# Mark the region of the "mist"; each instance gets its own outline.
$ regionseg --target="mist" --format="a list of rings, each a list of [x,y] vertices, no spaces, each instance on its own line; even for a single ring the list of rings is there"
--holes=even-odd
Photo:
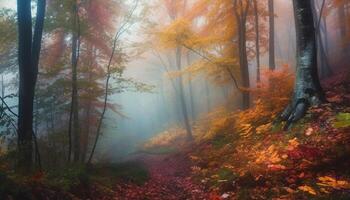
[[[40,0],[32,1],[0,0],[0,180],[0,199],[119,199],[125,200],[230,199],[311,199],[350,198],[349,154],[350,76],[348,64],[350,19],[349,2],[345,0],[152,0]]]

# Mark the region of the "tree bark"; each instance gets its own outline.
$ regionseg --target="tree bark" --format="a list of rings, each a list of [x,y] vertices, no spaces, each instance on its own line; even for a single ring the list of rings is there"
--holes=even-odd
[[[18,113],[18,151],[19,149],[18,167],[24,169],[26,173],[31,170],[33,165],[33,137],[34,133],[33,128],[33,108],[35,92],[35,88],[38,71],[38,66],[41,47],[42,36],[46,5],[46,0],[38,0],[36,21],[34,31],[34,35],[33,37],[32,28],[31,1],[27,1],[17,0],[18,30],[18,48],[19,80],[19,90]]]
[[[260,83],[261,80],[260,75],[260,46],[259,41],[260,37],[259,24],[259,18],[258,7],[257,0],[253,0],[254,11],[255,21],[255,37],[256,35],[255,41],[256,61],[256,65],[257,65],[256,69],[257,77],[257,83]]]
[[[247,110],[250,106],[250,94],[248,90],[250,87],[250,83],[247,53],[246,50],[247,50],[246,41],[246,27],[247,17],[250,5],[250,1],[246,1],[246,5],[245,6],[243,0],[234,0],[233,3],[234,14],[236,18],[237,23],[238,37],[238,45],[239,57],[240,69],[242,84],[241,84],[244,89],[242,92],[242,110]]]
[[[274,12],[274,0],[268,0],[269,16],[269,69],[271,70],[275,70],[276,66],[275,61],[275,34],[274,36],[275,28],[275,22],[274,17],[275,19]]]
[[[314,18],[312,12],[311,0],[293,0],[296,29],[297,47],[297,66],[295,86],[292,100],[280,117],[287,122],[284,129],[287,129],[290,125],[290,124],[302,118],[310,106],[314,106],[320,104],[324,99],[323,93],[318,76],[317,65],[316,33],[314,26]]]
[[[187,138],[190,140],[194,139],[193,138],[191,126],[189,121],[188,112],[188,111],[184,94],[183,78],[182,75],[180,75],[177,80],[179,92],[180,103],[183,119],[183,120],[187,134]],[[182,62],[182,50],[181,46],[178,45],[176,48],[176,66],[178,71],[181,71],[182,67],[181,68]]]

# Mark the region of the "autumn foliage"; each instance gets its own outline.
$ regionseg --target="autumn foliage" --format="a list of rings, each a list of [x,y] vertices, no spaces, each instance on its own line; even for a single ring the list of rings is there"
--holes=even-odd
[[[326,198],[333,196],[345,197],[350,188],[350,180],[348,175],[342,173],[342,169],[348,166],[348,162],[338,163],[349,150],[349,138],[346,134],[349,130],[349,108],[328,104],[313,108],[309,111],[305,119],[295,125],[287,132],[282,130],[282,124],[276,120],[283,107],[287,104],[292,92],[294,76],[285,65],[281,70],[265,72],[267,77],[258,87],[251,91],[255,98],[252,108],[244,112],[226,112],[221,109],[217,109],[197,122],[195,126],[195,144],[191,144],[187,153],[192,162],[191,170],[194,178],[207,187],[215,194],[241,199],[249,199],[273,197],[283,199],[295,199]],[[181,140],[185,139],[184,134],[170,129],[150,140],[144,148],[150,148],[170,146],[179,146]],[[332,83],[332,88],[337,91],[331,94],[327,92],[329,100],[344,93],[343,88],[344,79],[337,79],[338,81]],[[338,114],[338,109],[344,111]],[[223,197],[219,195],[218,199]]]
[[[265,132],[272,127],[272,122],[277,120],[278,116],[283,110],[283,109],[288,103],[293,90],[294,79],[294,75],[290,71],[289,66],[285,66],[278,70],[272,71],[268,71],[264,72],[264,78],[261,83],[259,83],[257,88],[250,91],[254,94],[255,98],[253,105],[250,109],[240,112],[236,113],[236,119],[235,123],[238,130],[242,136],[248,136],[252,134],[260,134]]]

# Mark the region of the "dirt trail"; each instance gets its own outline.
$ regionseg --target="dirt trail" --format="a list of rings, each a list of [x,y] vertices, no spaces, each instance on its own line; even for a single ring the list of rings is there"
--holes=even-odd
[[[205,192],[204,188],[194,183],[190,177],[190,161],[184,154],[177,154],[175,155],[146,155],[138,156],[137,160],[142,161],[148,168],[150,175],[150,179],[145,184],[141,186],[126,184],[117,186],[116,199],[121,200],[199,200],[210,199],[209,194]]]

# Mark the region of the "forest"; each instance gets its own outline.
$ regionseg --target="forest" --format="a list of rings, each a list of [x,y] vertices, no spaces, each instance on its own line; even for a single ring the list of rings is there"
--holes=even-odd
[[[0,0],[0,200],[257,200],[350,200],[350,66],[350,1],[346,0]]]

